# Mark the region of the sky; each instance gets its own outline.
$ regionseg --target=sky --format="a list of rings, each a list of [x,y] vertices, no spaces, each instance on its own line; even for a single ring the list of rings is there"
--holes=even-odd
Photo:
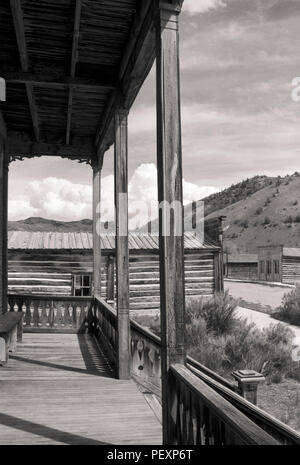
[[[300,169],[299,155],[300,145],[300,101],[296,102],[292,99],[292,80],[300,75],[300,43],[299,39],[300,0],[185,0],[180,19],[180,42],[183,160],[184,179],[183,186],[185,204],[215,192],[254,175],[263,174],[272,176],[290,174]],[[35,216],[61,220],[74,220],[91,217],[92,181],[91,167],[71,161],[42,157],[20,162],[13,162],[10,166],[9,189],[9,219],[14,220]],[[135,214],[134,202],[142,198],[150,202],[156,199],[156,157],[155,70],[154,66],[131,110],[129,117],[129,206],[131,217]],[[112,212],[113,200],[113,152],[111,148],[105,155],[102,178],[102,198],[106,212]]]

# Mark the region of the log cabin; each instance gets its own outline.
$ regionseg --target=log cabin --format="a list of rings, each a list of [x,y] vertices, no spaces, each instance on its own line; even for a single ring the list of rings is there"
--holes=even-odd
[[[239,280],[254,281],[258,280],[258,258],[257,254],[250,254],[242,253],[232,254],[224,253],[224,276],[229,279]]]
[[[279,282],[285,284],[295,284],[300,281],[300,248],[285,247],[284,245],[279,245],[275,246],[263,246],[259,247],[259,252],[258,256],[259,264],[259,268],[258,272],[259,276],[259,280],[270,282]]]
[[[93,240],[92,233],[84,232],[72,233],[52,232],[34,232],[10,231],[8,235],[8,285],[9,293],[14,294],[77,296],[91,296],[93,292]],[[159,292],[159,247],[157,235],[144,233],[138,234],[130,233],[128,241],[129,247],[129,278],[130,308],[131,312],[147,312],[158,311],[160,305]],[[218,264],[221,256],[221,245],[217,242],[206,238],[203,242],[194,232],[185,232],[185,293],[187,298],[202,297],[208,297],[221,290],[220,285],[222,278]],[[101,234],[102,261],[101,280],[101,296],[111,301],[115,300],[116,291],[115,274],[115,236],[111,234]]]

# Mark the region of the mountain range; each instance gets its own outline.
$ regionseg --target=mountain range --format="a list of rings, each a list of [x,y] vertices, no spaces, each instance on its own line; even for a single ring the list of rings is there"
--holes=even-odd
[[[24,220],[14,221],[8,221],[8,231],[25,231],[52,232],[92,232],[92,227],[93,223],[91,219],[84,219],[76,221],[66,222],[55,220],[47,219],[39,217],[31,217]],[[102,224],[103,228],[109,232],[114,232],[113,223],[107,222]]]
[[[205,216],[211,218],[217,216],[225,216],[224,223],[224,248],[230,252],[243,252],[256,253],[258,245],[274,245],[283,244],[288,247],[300,247],[300,174],[296,173],[282,177],[256,176],[231,186],[223,191],[211,195],[203,199]],[[84,219],[80,221],[64,222],[36,217],[18,221],[9,221],[9,230],[35,231],[72,231],[77,232],[92,231],[92,219]],[[184,215],[186,231],[191,223],[192,205],[186,205]],[[107,223],[105,228],[109,233],[114,231],[114,223]],[[158,221],[154,220],[151,224],[151,230],[155,231],[158,227]],[[145,225],[139,232],[148,231],[150,225]]]

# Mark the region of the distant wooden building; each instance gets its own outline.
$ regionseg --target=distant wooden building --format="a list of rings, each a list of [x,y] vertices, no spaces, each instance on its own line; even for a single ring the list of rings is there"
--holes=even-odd
[[[290,248],[280,245],[278,246],[263,246],[259,247],[259,253],[258,257],[259,261],[259,280],[271,282],[280,282],[286,284],[295,284],[296,282],[300,282],[300,248]]]
[[[92,296],[93,278],[93,239],[91,233],[29,232],[14,231],[9,233],[8,243],[9,251],[9,269],[8,282],[10,294],[73,295]],[[129,244],[130,258],[129,269],[130,291],[130,309],[159,309],[159,262],[158,237],[152,234],[129,234]],[[193,232],[185,234],[185,279],[187,296],[209,296],[222,288],[222,276],[220,276],[221,248],[217,242],[205,239],[204,244]],[[111,234],[102,234],[101,238],[102,260],[102,295],[113,301],[115,292],[114,275],[115,247],[115,237]]]
[[[257,254],[242,254],[244,253],[236,254],[230,254],[224,253],[224,274],[226,278],[232,279],[236,279],[254,281],[258,280],[258,258]]]

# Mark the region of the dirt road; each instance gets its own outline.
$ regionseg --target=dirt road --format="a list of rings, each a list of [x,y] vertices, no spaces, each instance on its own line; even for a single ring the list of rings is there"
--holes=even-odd
[[[231,282],[225,281],[225,289],[228,289],[230,294],[235,298],[239,298],[245,301],[241,304],[244,306],[245,302],[249,302],[254,304],[271,307],[271,309],[276,309],[280,305],[283,295],[291,291],[292,289],[288,287],[273,287],[265,285],[259,284],[246,283],[238,282]]]
[[[294,343],[300,347],[300,327],[296,326],[283,322],[279,321],[264,313],[256,311],[241,307],[238,307],[237,312],[238,316],[244,318],[242,319],[247,319],[247,323],[253,323],[260,329],[266,328],[272,325],[280,323],[285,325],[289,327],[295,334]]]

